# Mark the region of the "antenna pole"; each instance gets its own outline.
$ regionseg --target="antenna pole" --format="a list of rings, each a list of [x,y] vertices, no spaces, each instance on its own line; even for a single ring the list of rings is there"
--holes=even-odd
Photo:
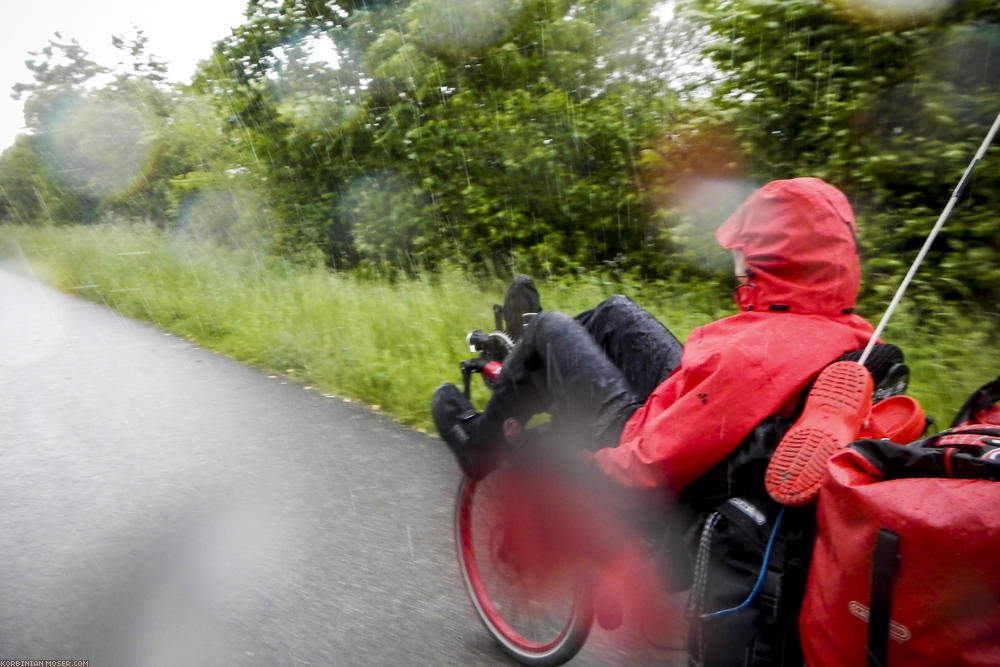
[[[961,192],[978,162],[982,159],[1000,128],[1000,113],[996,119],[977,152],[956,187],[946,205],[896,292],[890,304],[885,312],[863,352],[858,363],[864,364],[870,355],[871,351],[883,332],[890,318],[896,309],[905,292],[939,232],[950,215],[959,198]]]

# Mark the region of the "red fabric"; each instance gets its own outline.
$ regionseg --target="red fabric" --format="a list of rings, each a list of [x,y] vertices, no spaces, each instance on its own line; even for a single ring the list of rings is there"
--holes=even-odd
[[[627,487],[642,488],[668,486],[678,493],[730,453],[757,424],[789,403],[824,366],[845,352],[864,347],[873,331],[870,324],[847,311],[853,308],[860,281],[853,214],[843,193],[814,177],[771,182],[754,193],[716,232],[722,247],[742,249],[752,273],[750,284],[736,289],[741,313],[693,330],[686,342],[680,365],[626,424],[618,446],[597,451],[593,457],[603,472]]]
[[[975,414],[975,422],[991,425],[1000,425],[1000,404],[993,404],[988,410],[980,411]]]
[[[899,568],[893,584],[887,663],[890,667],[920,667],[931,665],[994,667],[1000,663],[1000,571],[996,560],[1000,547],[1000,517],[995,510],[1000,500],[1000,483],[974,479],[908,478],[887,480],[861,453],[847,448],[832,457],[817,508],[818,534],[799,626],[806,662],[812,667],[836,667],[866,664],[872,550],[878,530],[884,527],[900,535]]]

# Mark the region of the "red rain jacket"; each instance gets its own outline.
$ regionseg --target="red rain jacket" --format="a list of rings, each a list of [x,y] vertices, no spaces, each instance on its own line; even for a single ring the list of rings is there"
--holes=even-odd
[[[822,368],[842,354],[865,346],[874,329],[853,312],[860,279],[854,215],[845,196],[837,189],[814,177],[771,182],[751,195],[719,228],[715,234],[722,247],[742,249],[752,274],[749,285],[737,287],[736,300],[742,312],[691,331],[679,367],[654,392],[626,424],[617,447],[598,450],[593,456],[604,473],[625,486],[636,488],[669,487],[678,493],[733,451],[755,426],[772,414],[789,411],[802,389]]]

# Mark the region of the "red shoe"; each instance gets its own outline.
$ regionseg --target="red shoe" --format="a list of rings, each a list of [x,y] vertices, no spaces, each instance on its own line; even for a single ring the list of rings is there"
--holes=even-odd
[[[919,403],[912,397],[901,395],[889,397],[873,405],[867,420],[858,438],[887,439],[896,444],[908,444],[920,438],[927,426],[927,419]]]
[[[806,399],[802,414],[781,440],[769,462],[765,476],[765,487],[772,498],[781,503],[793,506],[805,505],[815,500],[827,472],[826,462],[834,452],[857,439],[870,409],[874,381],[865,366],[852,361],[841,361],[829,365],[818,376]]]

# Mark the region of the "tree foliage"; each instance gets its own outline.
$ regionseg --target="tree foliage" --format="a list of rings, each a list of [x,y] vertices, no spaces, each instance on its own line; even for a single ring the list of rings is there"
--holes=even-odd
[[[671,95],[615,81],[613,62],[626,60],[630,35],[640,29],[651,3],[621,0],[597,2],[417,0],[405,3],[356,3],[331,12],[309,3],[251,4],[248,23],[217,47],[218,57],[203,69],[197,85],[216,96],[223,89],[234,132],[258,154],[280,216],[279,245],[292,252],[310,245],[322,248],[336,267],[364,262],[409,266],[433,264],[454,256],[473,265],[519,265],[532,270],[566,270],[643,255],[654,241],[639,201],[633,155],[670,107]],[[322,42],[335,45],[336,67],[319,61],[309,52]]]

